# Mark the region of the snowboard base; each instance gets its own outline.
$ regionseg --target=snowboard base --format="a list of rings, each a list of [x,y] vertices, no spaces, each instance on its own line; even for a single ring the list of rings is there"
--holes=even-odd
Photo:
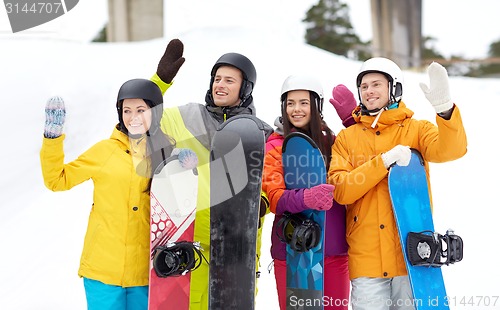
[[[260,201],[265,139],[264,124],[254,116],[246,115],[239,115],[231,118],[222,124],[214,136],[212,142],[210,169],[210,198],[211,202],[210,217],[210,247],[209,294],[209,309],[254,309],[256,289],[256,248]]]
[[[151,215],[150,224],[151,228],[150,245],[150,253],[151,257],[150,266],[149,293],[149,310],[164,310],[171,309],[173,304],[180,309],[188,309],[190,294],[190,273],[179,276],[159,277],[156,273],[152,262],[157,248],[164,246],[169,242],[185,241],[192,242],[194,234],[194,224],[197,200],[198,182],[197,169],[187,170],[181,166],[177,155],[168,158],[158,167],[151,184]]]
[[[444,281],[441,268],[422,266],[413,266],[408,259],[407,239],[409,232],[435,231],[432,217],[429,191],[426,172],[421,154],[412,148],[411,160],[408,166],[404,167],[396,165],[391,168],[389,172],[389,189],[398,231],[413,294],[415,309],[420,310],[426,309],[433,310],[445,310],[449,309]]]
[[[325,211],[307,210],[300,213],[307,218],[315,222],[319,225],[321,231],[318,244],[314,247],[304,252],[295,251],[290,244],[286,244],[287,276],[287,310],[296,309],[301,309],[322,310],[323,306],[322,302],[324,281],[323,277],[324,265],[324,241]],[[313,140],[306,135],[298,132],[295,132],[288,135],[283,142],[282,155],[283,170],[287,189],[292,189],[309,188],[317,185],[326,183],[326,166],[322,155]],[[300,305],[311,305],[305,308]]]

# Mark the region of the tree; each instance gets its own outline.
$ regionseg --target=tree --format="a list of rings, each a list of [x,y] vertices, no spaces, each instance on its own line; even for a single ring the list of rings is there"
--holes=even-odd
[[[103,27],[99,32],[93,39],[92,42],[107,42],[107,24],[103,26]]]
[[[434,59],[432,60],[439,59],[444,59],[445,57],[437,51],[434,45],[435,41],[436,43],[436,38],[428,36],[426,36],[422,38],[423,49],[422,47],[422,58],[423,60]]]
[[[355,33],[349,18],[349,9],[348,5],[337,0],[319,0],[319,2],[308,10],[303,21],[307,23],[306,32],[306,42],[312,45],[339,55],[342,55],[354,59],[364,60],[370,57],[366,43],[363,43]]]
[[[490,58],[490,63],[486,63],[481,65],[478,69],[477,75],[482,76],[500,76],[500,64],[498,60],[500,59],[500,40],[499,40],[490,44],[488,55]]]

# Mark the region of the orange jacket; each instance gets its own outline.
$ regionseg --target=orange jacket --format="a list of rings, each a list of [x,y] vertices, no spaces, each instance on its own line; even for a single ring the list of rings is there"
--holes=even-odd
[[[367,277],[393,277],[407,274],[389,195],[387,179],[388,171],[384,166],[381,155],[399,144],[409,146],[418,150],[423,156],[428,174],[428,162],[443,162],[460,158],[466,153],[467,141],[459,110],[456,105],[449,121],[437,116],[436,120],[437,126],[428,121],[412,119],[413,113],[401,101],[398,108],[385,111],[381,114],[375,128],[370,128],[375,116],[360,115],[358,111],[354,111],[356,124],[340,131],[332,148],[332,159],[328,174],[328,182],[336,186],[333,196],[338,203],[348,205],[346,223],[346,233],[348,245],[350,278]]]

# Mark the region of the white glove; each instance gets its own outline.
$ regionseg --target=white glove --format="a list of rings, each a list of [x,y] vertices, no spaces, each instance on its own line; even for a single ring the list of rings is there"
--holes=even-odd
[[[409,147],[409,146],[398,145],[386,152],[381,155],[385,168],[387,169],[395,163],[400,166],[408,166],[409,163],[411,158],[411,151]]]
[[[448,80],[448,75],[446,70],[443,66],[436,62],[432,62],[429,66],[427,70],[429,77],[430,83],[428,87],[425,83],[420,83],[420,86],[426,97],[435,109],[436,113],[440,113],[448,111],[453,107],[453,103],[450,96]]]

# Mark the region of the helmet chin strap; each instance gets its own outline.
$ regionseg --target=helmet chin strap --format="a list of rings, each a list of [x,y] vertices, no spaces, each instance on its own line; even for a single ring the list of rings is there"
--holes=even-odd
[[[400,103],[396,102],[391,102],[393,103],[388,103],[385,107],[369,110],[368,111],[364,105],[362,105],[362,114],[373,116],[376,116],[374,120],[371,125],[371,129],[375,127],[383,111],[393,109],[398,107]]]
[[[382,113],[386,108],[387,107],[383,107],[385,108],[379,109],[379,111],[375,113],[377,114],[370,114],[372,115],[376,115],[375,119],[374,120],[371,125],[371,128],[375,128],[376,125],[380,117],[380,116]]]

